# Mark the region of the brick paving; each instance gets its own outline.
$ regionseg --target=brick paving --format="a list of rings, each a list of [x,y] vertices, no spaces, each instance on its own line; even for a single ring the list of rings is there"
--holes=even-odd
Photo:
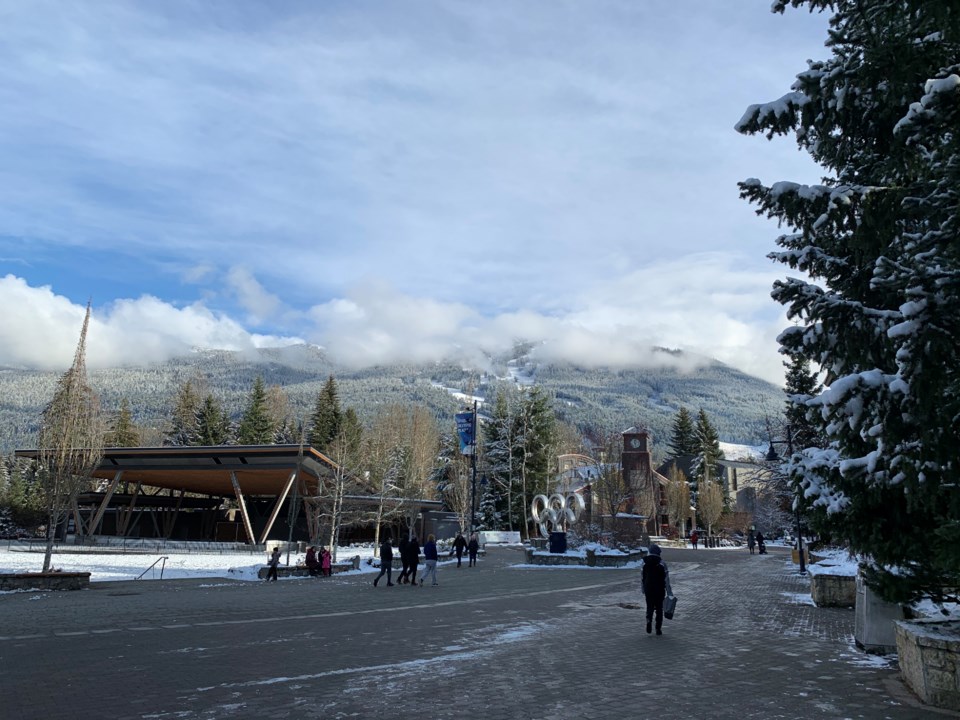
[[[662,638],[645,634],[638,570],[534,569],[511,567],[524,561],[520,551],[493,550],[475,569],[440,566],[440,587],[371,587],[373,575],[287,580],[272,584],[211,580],[98,583],[91,590],[69,593],[24,593],[0,596],[0,717],[5,719],[304,718],[372,718],[384,715],[430,718],[538,719],[687,717],[697,719],[889,718],[899,720],[953,716],[922,707],[903,685],[893,662],[879,663],[853,648],[853,610],[815,608],[809,602],[809,586],[780,551],[762,557],[726,550],[664,550],[679,601],[676,620],[666,621]]]

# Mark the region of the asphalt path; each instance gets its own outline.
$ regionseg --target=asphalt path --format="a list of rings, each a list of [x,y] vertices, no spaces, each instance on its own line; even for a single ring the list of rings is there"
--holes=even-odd
[[[308,718],[663,718],[928,718],[946,715],[923,707],[901,683],[895,663],[866,656],[853,646],[853,611],[815,608],[809,601],[809,584],[778,550],[764,557],[731,550],[663,550],[679,602],[676,619],[665,622],[663,637],[645,634],[638,569],[527,568],[518,550],[496,549],[473,568],[441,565],[438,587],[372,586],[373,574],[295,579],[273,583],[214,580],[186,580],[96,583],[86,591],[19,593],[0,596],[0,715],[1,719]]]

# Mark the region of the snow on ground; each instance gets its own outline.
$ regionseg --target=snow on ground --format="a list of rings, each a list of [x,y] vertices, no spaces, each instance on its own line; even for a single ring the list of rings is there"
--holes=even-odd
[[[142,579],[162,579],[172,579],[195,578],[227,578],[235,580],[257,580],[257,571],[266,564],[266,553],[188,553],[171,551],[143,553],[91,552],[53,552],[51,568],[69,572],[91,572],[91,582],[133,580],[146,571]],[[0,549],[0,573],[39,572],[43,564],[44,552],[28,552],[11,545]],[[352,546],[338,549],[338,560],[343,561],[359,555],[361,560],[360,573],[371,572],[377,569],[365,562],[373,557],[373,546]],[[289,553],[289,566],[305,560],[303,554]],[[281,555],[281,565],[287,565],[287,553]]]
[[[793,604],[815,606],[813,599],[809,593],[799,593],[781,592],[780,594]]]

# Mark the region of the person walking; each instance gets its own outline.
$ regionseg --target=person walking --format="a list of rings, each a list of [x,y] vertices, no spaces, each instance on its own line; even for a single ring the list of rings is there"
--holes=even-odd
[[[386,574],[388,579],[387,586],[393,586],[392,579],[392,566],[393,552],[390,538],[388,536],[381,542],[380,549],[380,572],[373,582],[374,587],[376,587],[381,577]]]
[[[461,532],[458,532],[453,543],[453,547],[457,560],[457,567],[460,568],[462,564],[462,556],[467,547],[467,543]]]
[[[320,564],[321,562],[321,575],[328,577],[332,575],[332,554],[326,547],[321,550]]]
[[[749,551],[751,555],[755,554],[756,539],[752,528],[748,533],[747,539],[747,543]]]
[[[651,634],[655,620],[656,635],[662,635],[663,613],[664,598],[667,594],[672,595],[667,565],[661,558],[661,548],[655,544],[651,544],[648,549],[648,555],[644,557],[641,578],[641,586],[646,602],[646,633]]]
[[[432,575],[432,585],[438,585],[437,574],[437,565],[438,557],[437,548],[434,535],[430,534],[423,548],[426,567],[420,579],[419,584],[422,587],[426,578]]]
[[[417,537],[413,534],[409,540],[407,546],[409,574],[407,579],[412,586],[417,587],[417,573],[421,549]]]
[[[409,582],[408,576],[409,572],[409,559],[408,546],[409,540],[406,534],[402,534],[398,546],[398,552],[402,567],[402,570],[398,578],[397,585]]]
[[[469,541],[467,547],[469,558],[468,567],[476,566],[478,552],[479,550],[479,543],[477,533],[472,533]]]
[[[766,554],[765,539],[763,533],[758,531],[756,535],[756,540],[757,544],[758,554]]]
[[[279,546],[275,546],[273,551],[268,560],[268,571],[266,579],[267,582],[273,581],[277,581],[278,577],[278,568],[281,554]]]
[[[698,549],[699,533],[695,530],[691,533],[690,538],[693,549]]]

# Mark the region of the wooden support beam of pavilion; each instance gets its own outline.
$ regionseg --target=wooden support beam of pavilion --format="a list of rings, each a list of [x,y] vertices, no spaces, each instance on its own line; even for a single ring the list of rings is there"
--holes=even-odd
[[[119,469],[115,474],[108,487],[100,504],[91,520],[89,530],[89,534],[93,535],[96,534],[105,512],[115,491],[118,486],[124,471]]]
[[[277,498],[266,525],[261,535],[260,544],[264,544],[278,516],[283,503],[286,499],[294,482],[298,476],[298,470],[294,470],[288,478],[283,488],[281,493]]]
[[[235,472],[231,470],[230,477],[234,492],[240,507],[241,514],[249,543],[255,543],[256,539],[252,527],[245,500]]]

